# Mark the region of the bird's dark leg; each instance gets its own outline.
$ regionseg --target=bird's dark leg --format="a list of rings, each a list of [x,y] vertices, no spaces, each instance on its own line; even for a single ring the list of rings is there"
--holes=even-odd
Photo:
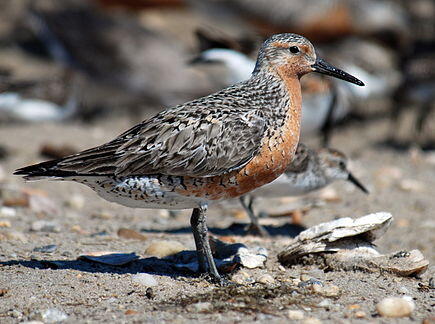
[[[424,127],[428,117],[430,114],[434,106],[434,98],[430,98],[430,99],[420,104],[417,111],[416,126],[414,138],[414,142],[420,145],[423,144],[422,141]]]
[[[323,136],[322,141],[323,148],[324,147],[328,147],[329,145],[332,134],[334,119],[333,121],[335,109],[337,105],[338,96],[338,92],[336,87],[333,83],[332,85],[331,92],[332,96],[328,109],[327,115],[323,126],[322,127],[321,132]]]
[[[242,196],[239,198],[242,205],[249,217],[251,222],[248,231],[251,234],[265,237],[269,236],[268,232],[266,231],[264,227],[259,224],[259,221],[253,210],[253,206],[254,198],[248,195],[244,196]]]
[[[212,278],[214,280],[220,283],[223,281],[219,274],[213,258],[209,242],[208,235],[208,231],[206,223],[206,219],[207,205],[202,205],[198,208],[194,208],[191,218],[191,225],[197,251],[199,268],[199,272],[208,272]]]

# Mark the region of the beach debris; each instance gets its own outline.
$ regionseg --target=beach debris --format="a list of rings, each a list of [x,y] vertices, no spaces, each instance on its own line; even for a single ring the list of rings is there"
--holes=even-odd
[[[138,274],[133,274],[131,277],[132,282],[138,284],[142,286],[149,287],[153,287],[158,285],[158,283],[154,276],[150,274],[146,273],[136,273]]]
[[[89,252],[79,256],[79,259],[90,261],[107,265],[118,266],[124,265],[138,259],[140,257],[134,253],[127,253],[112,251],[97,251],[95,252]]]
[[[306,262],[308,257],[311,262],[318,263],[331,269],[340,270],[361,270],[371,272],[388,272],[400,276],[411,276],[423,273],[430,264],[418,250],[413,250],[409,252],[396,252],[385,255],[381,254],[377,251],[373,241],[383,235],[390,225],[393,219],[391,214],[384,212],[379,212],[355,219],[347,218],[341,218],[330,222],[319,224],[300,233],[291,244],[278,255],[279,261],[284,265],[289,266],[293,264]]]
[[[129,239],[140,240],[142,241],[147,239],[146,236],[134,230],[126,228],[120,228],[117,233],[118,236],[124,238]]]
[[[411,315],[415,308],[415,304],[410,296],[404,296],[402,297],[388,297],[383,299],[376,305],[376,309],[382,317],[387,317],[394,318],[407,317]]]

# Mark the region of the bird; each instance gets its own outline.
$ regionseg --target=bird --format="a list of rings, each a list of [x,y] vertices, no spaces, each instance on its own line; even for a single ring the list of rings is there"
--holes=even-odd
[[[264,236],[268,235],[267,231],[258,223],[258,217],[253,210],[253,204],[256,197],[272,198],[303,195],[325,187],[337,180],[348,180],[365,193],[370,193],[353,174],[347,169],[348,159],[345,154],[335,149],[329,148],[322,148],[314,150],[300,142],[295,153],[294,159],[288,166],[285,172],[275,180],[250,192],[250,193],[239,198],[242,205],[250,218],[249,232],[256,235]]]
[[[262,44],[253,73],[249,79],[204,97],[167,109],[136,125],[109,142],[61,159],[53,160],[17,169],[14,174],[24,176],[28,181],[46,178],[79,182],[91,188],[104,199],[130,207],[166,209],[193,209],[190,221],[197,252],[199,272],[205,272],[210,280],[223,285],[226,281],[218,272],[210,247],[206,222],[207,207],[211,202],[236,198],[272,181],[285,171],[289,163],[293,160],[299,139],[302,100],[299,78],[310,72],[316,72],[342,79],[360,86],[365,85],[362,81],[317,57],[314,47],[308,39],[297,34],[285,33],[272,35]]]

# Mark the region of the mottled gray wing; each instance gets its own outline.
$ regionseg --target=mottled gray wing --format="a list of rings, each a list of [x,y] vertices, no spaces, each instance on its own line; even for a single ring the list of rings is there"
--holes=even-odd
[[[299,143],[293,160],[288,166],[285,172],[288,173],[302,173],[306,171],[308,167],[312,151],[304,144],[303,143]]]
[[[64,160],[57,164],[58,169],[76,172],[80,174],[115,174],[120,176],[153,174],[160,173],[170,175],[178,175],[202,177],[208,177],[226,173],[244,166],[253,158],[260,149],[265,127],[265,120],[253,110],[221,110],[207,111],[199,109],[182,111],[174,109],[160,114],[134,127],[109,143],[80,153]]]

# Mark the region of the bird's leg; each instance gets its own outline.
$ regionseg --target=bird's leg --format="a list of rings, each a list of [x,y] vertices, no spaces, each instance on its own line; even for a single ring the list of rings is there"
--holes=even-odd
[[[199,268],[199,272],[208,272],[212,278],[214,280],[220,283],[222,279],[219,274],[213,258],[209,242],[208,235],[208,231],[206,223],[206,217],[207,205],[202,205],[198,208],[194,208],[191,218],[191,225],[197,251]]]
[[[266,231],[264,227],[259,224],[258,216],[254,214],[253,208],[254,198],[248,195],[244,196],[239,197],[241,204],[247,213],[249,217],[251,222],[249,227],[248,232],[254,235],[257,235],[265,237],[269,236],[268,232]]]
[[[334,114],[337,106],[338,96],[338,92],[336,87],[333,83],[332,85],[331,92],[332,95],[327,114],[324,124],[322,127],[321,132],[323,136],[322,142],[323,146],[324,147],[328,147],[330,142],[330,139],[332,135],[333,126],[334,122]]]
[[[432,110],[434,106],[434,98],[430,98],[430,100],[424,101],[426,102],[420,104],[417,111],[416,126],[414,138],[414,142],[418,144],[419,145],[423,144],[423,132],[425,124],[426,121]]]

